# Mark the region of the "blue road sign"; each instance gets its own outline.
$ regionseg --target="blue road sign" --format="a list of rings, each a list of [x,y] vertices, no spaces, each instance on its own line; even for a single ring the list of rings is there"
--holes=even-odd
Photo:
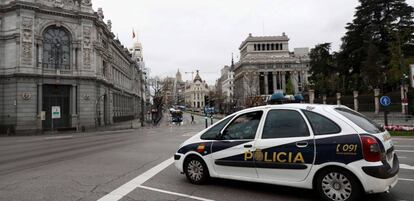
[[[390,97],[386,96],[382,96],[380,99],[380,102],[382,106],[389,106],[391,104],[391,100]]]

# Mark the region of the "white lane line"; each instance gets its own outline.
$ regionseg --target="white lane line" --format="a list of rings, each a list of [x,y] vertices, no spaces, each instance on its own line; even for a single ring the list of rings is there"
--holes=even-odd
[[[409,153],[414,153],[414,150],[395,150],[396,152]]]
[[[414,145],[395,145],[395,147],[406,148],[414,148]]]
[[[198,200],[205,201],[214,201],[214,200],[203,198],[195,196],[184,194],[168,191],[145,186],[140,186],[139,188],[147,189],[148,190],[160,192],[162,193],[174,195],[187,198]]]
[[[409,165],[405,164],[400,164],[400,168],[403,169],[414,170],[414,166]]]
[[[399,140],[403,141],[410,140],[414,140],[414,138],[394,138],[393,136],[392,140]]]
[[[407,159],[407,157],[405,156],[398,156],[398,159]]]
[[[170,158],[154,167],[124,184],[108,194],[98,200],[99,201],[117,201],[140,186],[148,180],[172,164],[174,161],[173,157]]]
[[[47,137],[43,139],[45,140],[56,140],[65,139],[69,139],[75,137],[72,135],[68,136],[61,136]]]
[[[398,178],[398,180],[403,181],[409,181],[414,182],[414,179],[408,179],[402,178]]]

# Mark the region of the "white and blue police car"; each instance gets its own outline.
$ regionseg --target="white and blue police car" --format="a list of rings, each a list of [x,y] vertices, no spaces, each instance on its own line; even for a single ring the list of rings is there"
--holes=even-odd
[[[398,181],[399,162],[394,150],[390,134],[381,127],[364,116],[344,106],[330,105],[296,104],[271,105],[252,108],[240,111],[228,116],[184,142],[174,156],[176,166],[180,172],[185,174],[191,183],[200,184],[204,182],[210,177],[222,178],[289,186],[316,190],[324,200],[347,201],[356,200],[364,193],[377,193],[388,192]]]

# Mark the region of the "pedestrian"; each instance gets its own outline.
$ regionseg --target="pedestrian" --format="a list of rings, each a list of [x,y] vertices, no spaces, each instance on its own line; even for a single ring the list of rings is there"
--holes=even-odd
[[[194,116],[195,115],[191,114],[191,124],[192,124],[196,123],[194,121]]]

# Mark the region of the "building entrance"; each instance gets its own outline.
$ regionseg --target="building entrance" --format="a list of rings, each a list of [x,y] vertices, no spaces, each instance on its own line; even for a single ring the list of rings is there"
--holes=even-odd
[[[59,130],[66,129],[70,128],[70,86],[62,85],[43,85],[43,102],[42,111],[45,111],[45,119],[42,126],[44,130],[51,130],[52,126],[52,106],[56,106],[60,107],[60,118],[53,119],[53,130]]]

